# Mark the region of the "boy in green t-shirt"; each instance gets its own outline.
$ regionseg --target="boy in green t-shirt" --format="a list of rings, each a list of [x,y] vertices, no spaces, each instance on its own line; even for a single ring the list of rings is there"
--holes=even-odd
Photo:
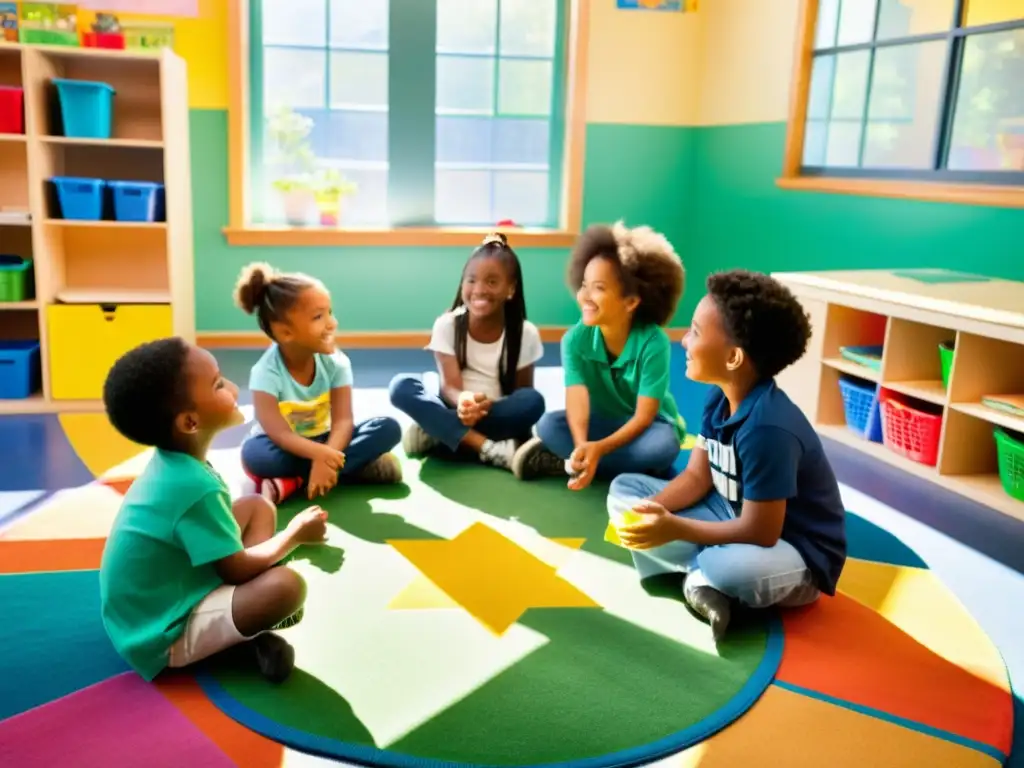
[[[669,389],[671,343],[663,327],[673,315],[683,290],[684,268],[669,241],[648,227],[627,228],[620,222],[612,226],[593,225],[580,237],[570,258],[569,280],[581,309],[582,319],[563,336],[561,347],[566,393],[566,410],[547,412],[536,425],[536,437],[521,446],[513,458],[513,471],[519,479],[570,474],[569,487],[577,491],[588,487],[596,475],[608,478],[624,473],[640,472],[661,476],[669,475],[685,435],[685,427]]]
[[[326,513],[314,506],[295,517],[284,531],[276,533],[276,508],[258,495],[231,501],[227,485],[205,459],[213,438],[220,431],[245,421],[237,406],[238,387],[222,377],[213,356],[177,337],[143,344],[116,361],[105,382],[104,401],[112,425],[129,440],[156,448],[150,463],[127,492],[104,549],[100,572],[102,621],[115,649],[147,681],[167,667],[184,667],[240,643],[247,642],[263,675],[276,683],[286,679],[294,666],[294,650],[283,638],[268,631],[296,623],[305,597],[305,585],[298,573],[277,564],[298,545],[324,542]]]

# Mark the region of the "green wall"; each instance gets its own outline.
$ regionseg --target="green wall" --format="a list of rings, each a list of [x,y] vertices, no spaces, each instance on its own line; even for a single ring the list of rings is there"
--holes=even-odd
[[[377,247],[344,248],[228,247],[221,231],[228,219],[227,144],[227,114],[220,110],[192,110],[191,129],[197,320],[198,331],[255,331],[255,321],[233,306],[231,292],[241,267],[252,260],[265,260],[284,270],[302,270],[322,278],[332,292],[342,331],[429,330],[435,317],[450,304],[470,249],[445,247],[405,248]],[[686,263],[685,242],[692,234],[692,221],[687,221],[683,205],[692,173],[689,128],[595,125],[587,127],[583,215],[585,222],[609,222],[621,217],[629,224],[647,223],[663,232],[677,247]],[[568,325],[578,320],[578,311],[564,281],[567,249],[522,249],[518,252],[522,263],[530,318],[540,325]],[[685,326],[689,313],[678,316],[676,324]]]

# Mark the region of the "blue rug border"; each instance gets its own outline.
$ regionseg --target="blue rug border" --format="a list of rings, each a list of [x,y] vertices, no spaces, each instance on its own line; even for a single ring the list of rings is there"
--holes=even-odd
[[[776,613],[767,620],[766,645],[762,659],[742,688],[728,703],[701,721],[681,731],[648,744],[601,756],[554,763],[534,764],[534,768],[626,768],[673,755],[708,738],[740,718],[756,703],[775,679],[783,655],[784,633],[781,617]],[[311,734],[276,722],[238,702],[207,671],[196,674],[196,681],[213,704],[232,719],[266,737],[292,748],[315,755],[386,768],[510,768],[508,764],[498,765],[455,762],[405,755],[382,749],[353,744]]]

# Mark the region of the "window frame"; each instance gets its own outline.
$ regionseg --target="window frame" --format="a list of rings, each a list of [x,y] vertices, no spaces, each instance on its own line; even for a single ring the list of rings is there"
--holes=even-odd
[[[250,0],[228,0],[228,67],[229,87],[228,126],[229,222],[222,230],[229,245],[246,246],[476,246],[493,227],[423,226],[324,228],[256,224],[252,222],[251,166],[252,140],[250,133],[250,59],[253,49],[250,39]],[[508,234],[516,247],[570,247],[581,232],[583,167],[585,147],[589,0],[565,0],[566,18],[563,23],[567,34],[559,44],[565,47],[564,109],[559,202],[559,222],[556,228],[510,228]]]
[[[807,111],[815,50],[814,46],[819,0],[801,0],[796,34],[786,138],[781,175],[775,182],[778,187],[789,190],[895,198],[1001,207],[1024,207],[1024,185],[1018,183],[994,184],[969,181],[970,172],[924,171],[910,173],[889,169],[839,169],[824,168],[804,169],[803,158]],[[943,130],[942,122],[952,109],[951,99],[955,98],[956,72],[946,85],[938,133]],[[955,0],[957,13],[962,12],[963,0]],[[943,36],[957,33],[947,31]]]

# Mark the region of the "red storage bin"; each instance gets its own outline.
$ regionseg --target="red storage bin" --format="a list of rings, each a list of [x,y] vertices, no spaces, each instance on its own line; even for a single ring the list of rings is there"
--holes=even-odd
[[[882,420],[883,444],[894,452],[917,462],[930,466],[936,466],[942,423],[942,415],[929,412],[910,405],[905,399],[890,391],[882,390],[880,397],[880,408]]]
[[[22,87],[6,86],[0,86],[0,134],[24,134],[24,93]]]

